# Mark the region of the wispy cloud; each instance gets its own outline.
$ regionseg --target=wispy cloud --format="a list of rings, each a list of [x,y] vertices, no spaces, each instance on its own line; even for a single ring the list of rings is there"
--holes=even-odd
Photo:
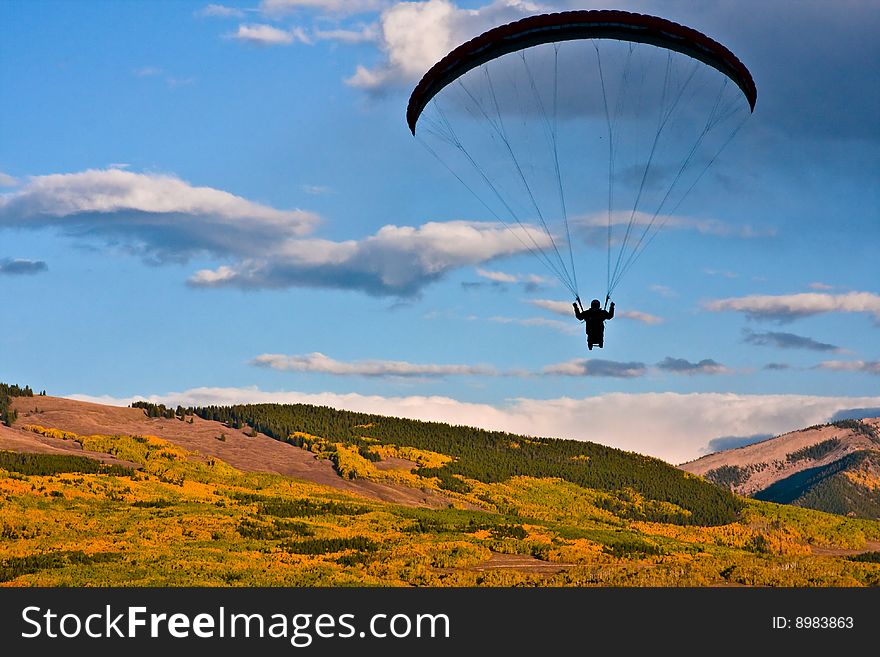
[[[785,322],[814,315],[839,312],[854,313],[867,313],[873,315],[876,320],[880,322],[880,295],[869,292],[850,292],[845,294],[803,293],[788,295],[752,295],[743,297],[712,300],[703,304],[704,309],[714,312],[730,311],[744,313],[748,318]]]
[[[262,354],[253,359],[252,364],[281,371],[288,371],[330,374],[340,376],[386,377],[395,378],[434,378],[454,376],[496,376],[500,374],[497,369],[489,365],[431,364],[419,364],[402,361],[380,360],[362,360],[351,362],[341,362],[318,352],[301,355]]]
[[[31,275],[48,271],[48,266],[46,262],[37,260],[22,259],[2,258],[0,261],[0,275]]]
[[[651,291],[656,293],[660,296],[666,298],[675,298],[679,296],[677,292],[671,288],[667,286],[659,284],[651,284],[648,289]]]
[[[598,359],[578,359],[547,366],[542,369],[543,374],[579,377],[587,376],[594,377],[631,378],[644,376],[647,372],[646,364],[639,362],[621,362]]]
[[[575,334],[581,332],[582,328],[575,323],[539,317],[521,318],[515,318],[500,316],[491,316],[488,321],[503,324],[511,324],[529,327],[544,327],[568,334]]]
[[[783,332],[755,332],[745,329],[744,332],[743,342],[761,346],[771,346],[790,349],[805,349],[814,351],[831,352],[842,352],[842,349],[834,345],[816,341],[811,338]]]
[[[675,374],[694,375],[714,375],[731,373],[728,368],[712,359],[704,359],[697,362],[691,362],[686,359],[667,357],[655,366],[662,371]]]
[[[301,10],[310,10],[329,14],[352,15],[380,11],[391,4],[391,0],[263,0],[260,4],[260,10],[264,13],[271,16],[281,16]]]
[[[193,13],[198,17],[239,18],[245,16],[245,11],[239,8],[226,6],[219,4],[209,4]]]
[[[612,233],[611,238],[613,243],[619,243],[632,227],[662,226],[664,230],[685,230],[718,237],[748,239],[768,237],[775,235],[776,231],[773,227],[756,227],[749,224],[731,223],[709,218],[698,218],[679,215],[657,215],[643,212],[619,211],[611,214],[610,219]],[[607,212],[574,218],[570,222],[572,231],[588,243],[599,246],[607,245],[609,217]],[[709,269],[703,271],[708,274],[735,277],[736,273]]]
[[[311,35],[313,39],[320,41],[332,41],[347,44],[354,44],[375,42],[379,40],[378,24],[369,24],[356,29],[336,29],[328,30],[316,29],[312,31]]]
[[[480,268],[476,268],[476,272],[478,276],[482,277],[494,282],[503,283],[522,283],[539,285],[548,283],[550,280],[545,277],[533,274],[513,274],[497,271],[492,271]]]
[[[783,371],[791,369],[791,365],[784,363],[772,362],[765,365],[763,369],[771,371]]]
[[[6,173],[0,172],[0,187],[13,187],[19,184],[20,181],[16,178]]]
[[[809,287],[814,290],[827,291],[834,289],[835,286],[828,284],[820,282],[814,282],[809,284],[808,288]]]
[[[289,30],[283,30],[270,25],[262,24],[241,24],[237,31],[226,35],[229,38],[257,45],[264,46],[289,45],[295,42],[312,43],[311,39],[302,28],[294,27]]]
[[[310,195],[319,196],[327,195],[333,192],[332,188],[327,186],[317,185],[310,185],[302,185],[301,188],[304,192]]]
[[[245,403],[302,403],[428,421],[436,421],[523,434],[593,441],[614,447],[659,457],[673,463],[691,460],[709,452],[712,440],[732,436],[774,435],[829,421],[839,412],[847,409],[880,407],[880,397],[809,396],[803,395],[743,395],[728,393],[654,393],[634,394],[614,393],[580,398],[534,399],[522,398],[496,405],[464,402],[445,396],[384,397],[327,392],[307,393],[292,391],[267,392],[255,388],[220,388],[202,387],[184,391],[119,398],[70,395],[73,399],[125,406],[139,399],[173,406],[226,405]]]
[[[161,75],[163,72],[161,68],[153,66],[144,66],[134,70],[133,73],[136,77],[152,77]]]
[[[633,320],[648,325],[656,325],[664,322],[663,318],[658,316],[636,310],[628,310],[626,311],[621,311],[620,316],[624,318]]]
[[[529,304],[556,314],[568,317],[573,317],[573,310],[571,302],[543,299],[529,299],[524,301]]]
[[[707,275],[712,276],[716,276],[731,279],[739,278],[739,274],[737,272],[726,270],[719,270],[708,268],[702,270]]]
[[[880,375],[880,361],[861,361],[863,360],[847,361],[831,360],[829,361],[824,361],[817,366],[820,369],[836,371],[859,372],[867,373],[876,375]]]

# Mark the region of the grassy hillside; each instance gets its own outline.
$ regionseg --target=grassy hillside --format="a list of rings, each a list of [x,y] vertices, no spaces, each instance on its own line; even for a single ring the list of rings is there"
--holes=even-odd
[[[588,442],[542,438],[527,438],[506,433],[338,410],[318,406],[261,404],[193,409],[199,417],[224,422],[236,427],[247,425],[276,439],[311,447],[319,443],[329,456],[339,462],[340,447],[352,446],[365,461],[379,454],[378,446],[409,447],[450,456],[450,461],[434,467],[422,465],[414,472],[424,478],[437,478],[442,489],[464,493],[470,490],[469,480],[497,484],[516,476],[555,477],[583,487],[612,492],[629,491],[648,502],[635,507],[625,495],[608,502],[609,510],[636,519],[679,524],[718,525],[734,521],[743,503],[729,491],[687,474],[661,460]]]
[[[331,461],[344,477],[374,479],[432,491],[443,487],[450,506],[436,509],[381,502],[279,474],[239,470],[218,458],[155,436],[104,433],[86,434],[23,422],[62,416],[36,412],[9,431],[82,449],[80,454],[0,452],[0,586],[707,586],[728,584],[770,586],[880,586],[880,523],[742,498],[655,460],[585,443],[525,438],[506,434],[305,407],[255,406],[198,410],[201,415],[229,413],[229,424],[269,429]],[[177,432],[198,431],[201,420],[178,422],[159,412],[151,427],[171,423]],[[108,454],[133,467],[101,464],[83,454]],[[724,523],[710,512],[713,499],[733,518]],[[102,417],[93,404],[82,407],[90,418]],[[63,417],[70,418],[76,408],[68,402]],[[219,434],[210,441],[224,445]]]

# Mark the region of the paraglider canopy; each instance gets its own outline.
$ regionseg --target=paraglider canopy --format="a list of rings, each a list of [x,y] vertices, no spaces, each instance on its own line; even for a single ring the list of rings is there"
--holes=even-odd
[[[717,69],[730,78],[741,89],[753,112],[757,97],[756,86],[749,71],[736,56],[721,44],[696,30],[659,17],[615,10],[582,10],[532,16],[490,30],[459,46],[438,62],[427,72],[412,93],[407,109],[407,122],[411,131],[415,136],[417,121],[430,100],[446,86],[470,70],[498,57],[536,45],[579,39],[603,38],[650,44],[685,54]]]
[[[699,31],[662,18],[615,10],[583,10],[531,16],[490,30],[456,48],[431,67],[412,92],[405,115],[409,129],[494,218],[508,226],[522,243],[578,299],[577,266],[591,265],[599,259],[575,257],[575,244],[589,249],[606,245],[606,300],[664,225],[687,225],[675,213],[754,110],[758,91],[749,70],[729,49]],[[594,291],[597,276],[589,274]]]

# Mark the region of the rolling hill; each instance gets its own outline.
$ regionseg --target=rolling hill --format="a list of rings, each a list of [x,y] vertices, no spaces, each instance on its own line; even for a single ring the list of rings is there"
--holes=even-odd
[[[125,409],[40,395],[4,388],[4,425],[0,430],[0,585],[209,586],[676,586],[874,586],[880,584],[880,523],[743,497],[732,490],[658,460],[588,442],[530,437],[302,405],[254,405],[177,409],[145,403]],[[873,437],[854,429],[854,441]],[[852,449],[848,453],[854,460],[868,451]],[[797,447],[809,450],[829,437]]]

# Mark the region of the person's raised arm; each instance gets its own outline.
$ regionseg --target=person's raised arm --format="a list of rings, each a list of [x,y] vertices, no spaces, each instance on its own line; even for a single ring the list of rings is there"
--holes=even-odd
[[[612,319],[614,317],[615,309],[615,303],[611,301],[610,306],[610,310],[608,313],[608,319]]]

